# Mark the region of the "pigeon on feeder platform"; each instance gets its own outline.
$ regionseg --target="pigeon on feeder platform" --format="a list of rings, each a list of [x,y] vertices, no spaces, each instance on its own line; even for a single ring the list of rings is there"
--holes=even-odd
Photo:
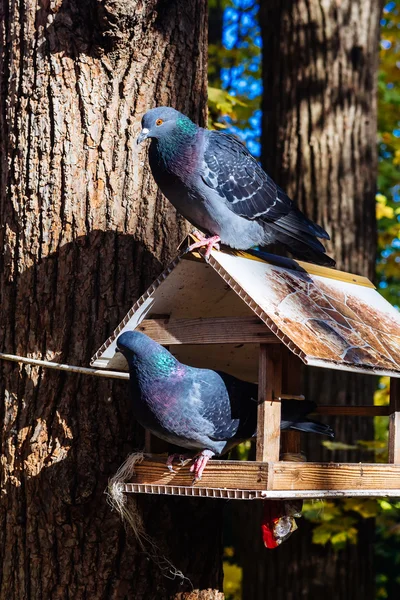
[[[206,259],[219,242],[237,250],[260,249],[271,244],[280,243],[296,258],[332,267],[336,262],[325,254],[325,248],[317,238],[329,240],[329,236],[324,229],[307,218],[287,195],[263,170],[259,164],[240,141],[231,135],[198,127],[189,118],[170,107],[159,107],[148,111],[142,118],[142,130],[137,140],[137,144],[150,137],[149,162],[154,178],[163,193],[181,214],[192,224],[210,236],[206,238],[200,234],[201,240],[190,246],[189,250],[206,246]]]
[[[223,454],[242,441],[255,436],[257,425],[257,385],[243,381],[225,373],[188,366],[181,363],[166,349],[141,332],[127,330],[117,338],[117,347],[128,361],[134,414],[141,425],[156,436],[172,444],[197,452],[190,470],[194,475],[194,481],[200,480],[204,469],[210,457]],[[307,415],[315,409],[315,404],[309,401],[281,400],[281,428],[316,433],[333,437],[333,431],[329,426],[306,419]],[[166,463],[171,470],[176,455],[171,455]],[[181,461],[188,458],[181,456]]]

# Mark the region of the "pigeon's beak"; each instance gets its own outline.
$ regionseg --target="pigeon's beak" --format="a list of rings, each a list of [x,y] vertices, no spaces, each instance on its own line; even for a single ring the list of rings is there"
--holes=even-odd
[[[143,128],[136,141],[138,145],[148,138],[149,130],[150,129],[144,128]]]

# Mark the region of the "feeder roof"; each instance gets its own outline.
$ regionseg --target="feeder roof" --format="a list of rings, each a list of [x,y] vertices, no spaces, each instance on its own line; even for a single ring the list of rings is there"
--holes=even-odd
[[[114,332],[93,357],[91,364],[95,367],[122,370],[128,369],[125,360],[120,354],[115,355],[115,340],[123,330],[141,329],[140,325],[144,319],[154,319],[153,328],[145,331],[163,343],[162,329],[177,321],[192,323],[193,338],[187,347],[180,346],[179,331],[164,340],[179,359],[197,366],[210,366],[232,372],[245,378],[255,380],[257,371],[257,349],[255,344],[238,344],[239,318],[259,317],[254,324],[262,339],[261,322],[265,324],[265,334],[275,336],[306,364],[320,367],[400,377],[400,314],[376,290],[374,286],[367,278],[327,268],[270,255],[267,260],[260,260],[242,252],[213,250],[207,263],[200,254],[184,254],[177,257],[137,301]],[[227,322],[226,345],[215,344],[204,349],[196,335],[196,319],[223,318]]]

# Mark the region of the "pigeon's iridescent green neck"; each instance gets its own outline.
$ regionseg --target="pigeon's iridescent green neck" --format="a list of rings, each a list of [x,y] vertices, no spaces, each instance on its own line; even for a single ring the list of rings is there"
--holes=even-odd
[[[133,355],[132,360],[132,366],[147,378],[148,377],[152,377],[157,378],[170,376],[173,372],[177,370],[177,360],[166,350],[160,347],[156,349],[150,346]]]
[[[151,362],[153,367],[159,375],[163,376],[167,376],[176,370],[176,365],[177,361],[170,353],[166,352],[156,353],[151,357]]]
[[[170,163],[170,161],[174,161],[175,157],[180,156],[188,151],[192,146],[196,139],[198,128],[189,118],[183,116],[177,119],[174,129],[167,135],[157,139],[157,150],[159,155],[166,164]]]
[[[184,135],[193,136],[195,135],[197,131],[197,127],[189,118],[185,116],[182,116],[176,120],[176,125],[180,133]]]

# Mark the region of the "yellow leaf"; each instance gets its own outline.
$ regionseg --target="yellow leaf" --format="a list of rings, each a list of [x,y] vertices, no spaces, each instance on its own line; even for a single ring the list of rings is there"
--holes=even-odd
[[[376,391],[374,395],[374,405],[382,406],[389,404],[389,392],[390,378],[386,376],[379,379],[379,387]]]
[[[376,216],[377,220],[379,220],[385,217],[390,219],[394,218],[394,209],[391,207],[386,206],[380,203],[376,203]]]
[[[393,507],[392,506],[388,501],[382,499],[378,502],[380,503],[380,507],[384,510],[392,510]]]
[[[332,545],[337,548],[343,547],[346,543],[348,538],[347,533],[346,531],[342,531],[337,533],[332,536],[331,541]]]
[[[236,97],[231,95],[225,90],[219,88],[209,87],[208,90],[208,95],[209,105],[214,105],[217,110],[223,115],[228,115],[234,118],[233,106],[245,106],[247,105]]]
[[[229,557],[231,557],[230,558],[234,556],[234,548],[229,546],[228,548],[228,546],[224,548],[224,556]]]
[[[386,277],[390,278],[391,277],[398,278],[399,274],[399,267],[398,263],[394,262],[393,260],[389,260],[385,266],[385,273]]]
[[[357,443],[360,447],[368,450],[375,451],[380,451],[386,448],[386,441],[376,440],[358,440]]]
[[[344,504],[345,510],[357,512],[359,514],[364,518],[370,518],[375,517],[378,513],[378,504],[376,500],[372,499],[366,499],[366,500],[358,498],[346,498]]]
[[[340,450],[352,450],[357,448],[357,446],[348,444],[341,442],[323,441],[322,444],[324,447],[331,451]]]
[[[224,578],[224,589],[225,595],[235,600],[240,600],[241,596],[242,581],[242,568],[235,564],[231,564],[227,562],[223,562]]]
[[[375,197],[376,202],[381,204],[386,205],[387,203],[387,197],[384,195],[380,193],[377,193]]]

